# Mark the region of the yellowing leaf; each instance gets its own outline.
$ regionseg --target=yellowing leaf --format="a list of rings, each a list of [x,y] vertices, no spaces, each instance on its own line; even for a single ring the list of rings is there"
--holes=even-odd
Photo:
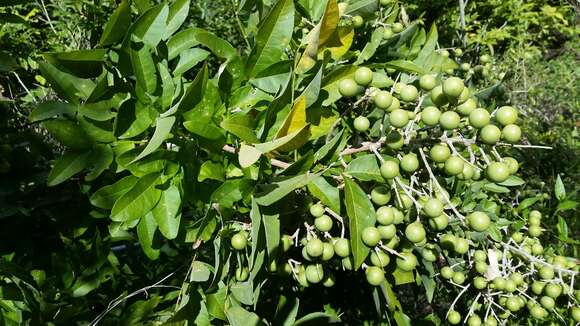
[[[300,96],[294,104],[292,109],[286,118],[282,126],[278,131],[276,138],[283,137],[296,131],[302,128],[307,125],[306,106],[306,99],[304,96]]]
[[[335,31],[338,25],[340,17],[339,14],[339,9],[336,0],[329,0],[326,7],[324,15],[320,23],[320,32],[318,41],[319,47],[322,47],[330,38]]]
[[[239,163],[242,168],[246,168],[258,161],[262,154],[259,150],[252,146],[247,145],[243,144],[240,148],[238,155]]]
[[[336,29],[332,36],[328,41],[326,45],[324,50],[330,51],[332,59],[337,60],[341,58],[350,48],[352,44],[354,36],[354,31],[351,25],[348,27],[340,27]],[[319,56],[322,52],[324,51],[319,51]]]

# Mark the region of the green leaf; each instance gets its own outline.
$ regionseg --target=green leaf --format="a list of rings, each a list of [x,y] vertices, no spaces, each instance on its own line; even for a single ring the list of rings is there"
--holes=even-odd
[[[372,181],[385,182],[384,178],[381,176],[379,167],[376,156],[373,154],[369,154],[362,156],[360,156],[351,161],[345,171],[348,174],[356,178],[361,181]]]
[[[190,0],[177,0],[169,6],[169,10],[165,32],[163,39],[166,40],[174,33],[179,29],[186,19],[189,12],[190,6]]]
[[[514,175],[511,175],[508,179],[500,183],[497,184],[503,186],[509,186],[507,187],[514,186],[519,186],[524,184],[526,182],[519,177]]]
[[[160,147],[166,139],[171,132],[171,130],[176,119],[175,117],[166,117],[157,119],[156,128],[154,133],[147,145],[144,149],[136,158],[132,160],[129,164],[133,163],[143,158],[152,153]]]
[[[44,53],[43,56],[45,60],[64,72],[70,73],[76,77],[85,78],[95,78],[101,76],[103,69],[103,63],[108,50],[102,49],[91,49],[89,50],[80,50],[67,52],[53,53]]]
[[[150,9],[137,19],[133,26],[132,35],[139,41],[151,48],[155,48],[161,40],[166,32],[166,23],[169,13],[169,7],[166,2]]]
[[[530,197],[532,198],[527,198],[520,202],[519,207],[518,205],[518,210],[522,211],[523,210],[531,206],[541,198],[537,197]]]
[[[308,189],[311,194],[318,199],[325,205],[335,212],[340,214],[340,193],[338,187],[329,183],[323,176],[319,176],[311,181],[308,185]]]
[[[47,62],[38,62],[39,68],[42,74],[47,80],[55,91],[63,98],[74,104],[78,104],[80,99],[87,99],[90,95],[95,86],[93,81],[86,79],[82,79],[60,70],[54,66]]]
[[[252,305],[254,301],[254,295],[252,283],[249,280],[244,282],[238,282],[230,286],[230,290],[234,298],[241,303],[245,305]]]
[[[232,326],[253,326],[260,325],[260,318],[255,313],[249,312],[243,308],[239,306],[231,307],[225,311],[227,318],[229,322]]]
[[[262,152],[261,152],[254,147],[248,145],[242,144],[239,150],[238,156],[238,160],[241,168],[247,168],[249,167],[259,160],[262,154]]]
[[[300,301],[298,297],[293,297],[287,298],[283,295],[280,296],[272,324],[277,325],[290,326],[294,325],[298,313],[299,303]]]
[[[381,42],[383,38],[383,28],[376,28],[372,33],[370,42],[367,42],[365,46],[359,55],[357,61],[356,59],[355,65],[358,65],[368,60],[373,57]]]
[[[206,304],[209,314],[218,319],[224,320],[226,319],[225,310],[224,312],[225,305],[225,301],[227,297],[227,287],[221,287],[218,291],[214,293],[206,294]]]
[[[157,204],[151,212],[157,224],[162,235],[166,238],[171,240],[177,237],[179,229],[181,217],[180,209],[181,203],[181,197],[180,192],[177,186],[171,185],[168,189],[164,190]]]
[[[362,233],[365,228],[375,225],[376,217],[374,208],[367,195],[356,183],[346,176],[344,178],[345,185],[344,189],[345,195],[345,204],[349,221],[350,238],[351,248],[354,259],[354,267],[356,271],[362,264],[370,252],[370,249],[362,242]]]
[[[437,28],[435,23],[433,23],[430,28],[429,32],[428,32],[426,41],[421,50],[414,61],[417,65],[422,66],[424,65],[427,59],[436,48],[438,40],[438,35]]]
[[[557,210],[560,211],[564,211],[573,209],[577,207],[578,206],[578,202],[571,200],[566,200],[561,202],[560,202],[557,207]]]
[[[211,198],[211,202],[217,203],[221,206],[228,208],[233,207],[233,204],[241,200],[246,195],[250,192],[253,186],[253,182],[251,180],[243,179],[233,179],[226,181],[217,189],[212,193]]]
[[[315,163],[320,161],[324,159],[333,151],[334,151],[342,138],[344,130],[345,129],[341,129],[330,141],[326,143],[315,152],[314,157],[314,161]]]
[[[302,317],[295,322],[292,326],[307,325],[328,325],[337,322],[336,318],[325,312],[312,312]]]
[[[129,99],[120,106],[114,125],[114,135],[118,136],[121,139],[128,139],[139,135],[148,129],[155,119],[156,112],[153,108],[133,99]]]
[[[433,277],[431,276],[422,274],[421,277],[422,283],[425,289],[426,293],[427,300],[430,304],[432,302],[435,289],[436,289],[436,282],[435,282]]]
[[[191,282],[204,282],[208,280],[210,276],[211,272],[210,269],[210,265],[207,264],[201,261],[193,260],[191,266],[191,271],[190,276],[189,278]]]
[[[219,123],[222,128],[236,136],[242,140],[251,143],[258,143],[259,141],[254,131],[254,125],[255,121],[249,115],[243,114],[235,114]]]
[[[564,218],[560,216],[558,216],[558,222],[557,227],[559,238],[563,241],[567,241],[569,237],[568,236],[568,226]]]
[[[194,67],[198,64],[203,61],[209,56],[210,52],[199,48],[189,49],[184,51],[180,53],[179,60],[176,67],[173,72],[173,76],[180,76]]]
[[[152,214],[148,213],[141,218],[137,227],[137,233],[139,241],[144,252],[150,260],[156,260],[159,256],[161,250],[153,248],[155,237],[155,233],[157,230],[157,225],[154,218],[153,218]]]
[[[33,110],[28,117],[30,122],[36,122],[53,118],[60,115],[64,115],[73,116],[76,114],[78,107],[75,105],[63,102],[55,101],[49,101],[41,103],[35,108]]]
[[[104,46],[113,44],[121,41],[124,37],[130,26],[131,22],[131,10],[129,1],[123,0],[115,10],[105,25],[103,33],[99,42],[99,46]]]
[[[131,189],[132,189],[139,179],[136,177],[130,175],[119,180],[113,184],[105,186],[96,191],[90,198],[91,204],[99,208],[106,209],[112,209],[116,200]]]
[[[201,182],[208,179],[212,180],[225,181],[225,169],[221,163],[217,163],[210,161],[205,161],[200,168],[197,180]]]
[[[256,44],[252,51],[248,60],[246,68],[249,76],[253,77],[282,58],[285,49],[289,44],[292,37],[294,26],[294,14],[295,12],[293,0],[281,0],[276,3],[267,16],[261,23],[256,38]]]
[[[257,144],[254,144],[256,148],[263,153],[267,153],[273,151],[279,150],[280,151],[291,151],[298,148],[304,144],[308,139],[310,134],[309,129],[309,125],[305,125],[305,126],[296,131],[289,134],[283,137],[275,139],[269,142]]]
[[[343,97],[338,90],[338,86],[341,80],[345,78],[353,78],[355,72],[358,67],[351,65],[344,66],[339,66],[334,70],[323,78],[322,85],[323,85],[322,89],[328,93],[328,98],[323,101],[323,106],[329,106],[338,100]]]
[[[131,62],[137,83],[137,88],[140,88],[148,94],[152,95],[156,92],[158,84],[158,79],[156,67],[152,54],[152,48],[146,45],[133,43],[131,45],[130,54]]]
[[[394,272],[392,274],[394,278],[395,282],[395,285],[401,285],[405,284],[412,283],[415,281],[414,272],[412,271],[404,271],[398,268],[396,268]]]
[[[310,107],[318,100],[320,92],[322,80],[323,69],[322,65],[316,74],[302,93],[300,96],[306,98],[306,108]]]
[[[184,127],[190,132],[200,136],[204,138],[222,143],[225,138],[225,134],[223,130],[217,126],[214,122],[209,119],[205,118],[201,118],[194,121],[188,121],[184,122]]]
[[[178,111],[186,111],[195,108],[197,104],[201,102],[205,93],[208,79],[208,69],[206,63],[198,73],[188,88],[185,94],[181,100],[178,107]]]
[[[379,5],[377,0],[353,0],[348,2],[348,5],[345,14],[347,15],[356,16],[354,15],[369,16],[375,14],[377,10]]]
[[[86,295],[97,288],[100,284],[99,278],[95,276],[91,276],[89,277],[82,277],[77,280],[71,288],[72,292],[72,296],[76,298],[85,296]]]
[[[100,144],[95,146],[91,152],[90,163],[91,166],[90,171],[85,177],[85,181],[92,181],[94,180],[107,169],[109,168],[113,161],[114,155],[110,146],[106,145]]]
[[[273,182],[269,184],[263,185],[263,188],[261,192],[255,194],[255,196],[257,203],[263,206],[269,206],[283,198],[290,193],[296,189],[307,185],[310,181],[318,176],[318,174],[312,174],[308,173],[305,174],[283,179],[282,180]]]
[[[510,192],[509,188],[493,183],[485,183],[482,188],[488,191],[496,193],[508,193]]]
[[[92,146],[93,142],[84,131],[83,129],[74,122],[69,120],[55,119],[43,121],[42,126],[48,130],[55,139],[65,146],[75,150],[84,150],[89,148]]]
[[[141,218],[151,211],[156,205],[161,197],[162,191],[156,188],[160,180],[159,181],[160,173],[152,173],[142,177],[131,189],[120,197],[115,203],[111,212],[111,218],[113,221],[122,222]]]
[[[381,66],[388,68],[392,68],[397,70],[398,71],[414,74],[422,74],[420,75],[427,73],[422,67],[410,61],[404,60],[393,60],[395,61],[390,61]]]
[[[170,73],[166,60],[158,63],[157,67],[159,74],[161,85],[161,105],[163,110],[167,109],[172,105],[174,98],[176,90],[176,86]],[[168,116],[174,113],[170,110],[166,110],[161,116],[162,117]]]
[[[279,248],[280,238],[280,214],[273,212],[276,211],[277,213],[277,210],[270,209],[270,210],[267,209],[262,212],[262,223],[264,227],[266,244],[268,255],[271,259]]]
[[[559,174],[557,176],[554,188],[555,195],[559,202],[566,198],[566,191],[563,183],[561,178]]]
[[[89,165],[90,152],[79,153],[73,152],[66,152],[63,156],[56,160],[54,165],[49,174],[47,178],[47,186],[55,186],[67,180],[76,174],[80,172]]]

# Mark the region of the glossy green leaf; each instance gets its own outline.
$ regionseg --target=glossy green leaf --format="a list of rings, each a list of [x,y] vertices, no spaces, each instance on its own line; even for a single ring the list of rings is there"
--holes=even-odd
[[[179,229],[181,217],[180,209],[181,205],[181,195],[177,186],[171,185],[168,189],[164,190],[157,204],[151,212],[157,224],[162,235],[168,239],[173,239],[177,237]]]
[[[152,50],[148,45],[132,43],[131,46],[130,53],[131,63],[137,82],[137,88],[140,88],[150,95],[154,94],[158,86],[158,79],[156,67],[152,54]]]
[[[209,56],[210,52],[199,48],[189,49],[184,51],[180,53],[179,60],[176,67],[173,72],[173,76],[180,76],[197,65],[198,64],[203,61]]]
[[[64,72],[69,73],[77,77],[84,78],[95,78],[102,74],[103,68],[103,64],[107,50],[103,49],[92,49],[88,50],[82,50],[54,53],[44,53],[43,58],[48,62]]]
[[[379,4],[377,0],[353,0],[348,2],[348,5],[346,9],[345,14],[354,16],[357,15],[363,16],[363,17],[375,14],[378,8]]]
[[[190,0],[176,0],[169,6],[169,10],[165,32],[163,39],[166,40],[174,33],[179,29],[186,19],[190,9]]]
[[[181,100],[178,107],[178,111],[186,111],[195,108],[197,104],[201,101],[205,92],[208,79],[208,74],[207,65],[204,65],[202,69],[198,73],[195,78],[189,86],[185,94]]]
[[[89,165],[90,152],[79,153],[73,152],[66,152],[63,156],[56,160],[47,178],[47,186],[55,186],[67,180],[73,176],[80,172],[84,169]]]
[[[156,128],[154,133],[147,145],[139,155],[132,160],[130,164],[139,160],[154,152],[156,150],[161,146],[171,132],[171,130],[175,122],[176,118],[174,117],[166,117],[157,119]]]
[[[130,2],[126,0],[122,0],[121,2],[110,17],[105,26],[99,42],[99,46],[104,46],[113,44],[121,41],[129,28],[131,23],[131,13]]]
[[[560,175],[558,175],[555,182],[554,191],[555,195],[559,202],[566,198],[566,191]]]
[[[89,118],[96,121],[106,121],[112,119],[116,116],[116,112],[120,106],[122,102],[128,98],[128,94],[124,93],[118,93],[110,98],[98,102],[90,103],[85,103],[79,106],[78,111],[79,115]]]
[[[47,129],[52,136],[58,141],[65,146],[75,150],[84,150],[90,148],[93,144],[93,142],[81,127],[74,122],[69,120],[55,119],[47,120],[42,123],[42,126]]]
[[[344,179],[345,184],[344,191],[345,195],[344,200],[348,217],[348,222],[350,233],[350,240],[351,248],[354,260],[354,266],[355,270],[359,268],[370,253],[370,249],[366,246],[362,240],[362,232],[367,227],[374,226],[376,221],[375,211],[373,205],[367,195],[354,180],[353,181],[346,176]]]
[[[390,61],[384,64],[384,67],[396,69],[398,71],[414,74],[425,74],[426,72],[423,68],[414,63],[410,61],[404,60],[393,60],[395,61]]]
[[[309,129],[308,130],[309,124],[300,129],[285,136],[265,143],[256,144],[255,147],[264,154],[269,152],[278,150],[283,151],[290,151],[300,147],[307,141],[310,134]]]
[[[370,42],[367,43],[359,55],[357,60],[356,60],[355,64],[358,65],[368,60],[373,57],[377,50],[383,38],[383,29],[377,27],[373,32],[371,36]]]
[[[381,176],[376,156],[373,154],[368,154],[366,155],[360,156],[351,161],[345,171],[348,174],[356,178],[361,181],[372,181],[385,182],[384,178]]]
[[[262,223],[264,228],[265,234],[266,245],[267,249],[268,257],[273,258],[275,253],[279,250],[280,238],[280,215],[277,210],[269,209],[265,209],[262,213]]]
[[[262,154],[262,152],[261,152],[254,147],[248,145],[242,144],[240,147],[238,154],[238,161],[241,167],[243,168],[247,168],[249,167],[259,160]]]
[[[274,181],[269,184],[263,185],[262,191],[255,194],[255,196],[257,203],[263,206],[269,206],[283,198],[287,195],[293,191],[297,189],[305,186],[311,181],[319,175],[317,174],[312,174],[308,173],[306,174],[300,175],[283,179],[279,181]]]
[[[513,175],[511,175],[508,179],[498,184],[502,186],[509,186],[507,187],[514,186],[520,186],[524,184],[525,182],[524,180],[517,176]]]
[[[95,146],[92,150],[90,160],[90,171],[85,177],[85,181],[93,181],[105,171],[109,168],[113,161],[114,155],[112,150],[109,145],[100,144]]]
[[[193,260],[191,266],[191,271],[189,279],[193,282],[204,282],[208,280],[210,276],[211,272],[209,267],[211,266],[201,261]]]
[[[226,297],[227,299],[227,288],[222,286],[218,291],[214,293],[206,294],[206,304],[209,314],[218,319],[224,320],[226,319],[225,310],[224,312]]]
[[[36,122],[56,117],[60,115],[65,115],[73,117],[76,114],[78,107],[75,105],[68,103],[56,101],[49,101],[41,103],[36,107],[35,107],[28,117],[30,122]]]
[[[140,218],[144,216],[152,210],[158,202],[163,192],[155,187],[159,184],[159,173],[152,173],[140,178],[138,182],[127,192],[120,197],[115,203],[111,212],[111,219],[114,221],[122,222]]]
[[[321,87],[322,79],[323,69],[322,65],[316,74],[302,93],[301,96],[307,99],[305,103],[307,108],[311,106],[316,102],[317,102],[319,97]]]
[[[216,125],[213,121],[206,119],[200,119],[195,121],[188,121],[184,122],[185,128],[189,131],[204,138],[211,140],[223,140],[225,137],[223,130]]]
[[[240,306],[229,307],[225,312],[229,323],[233,326],[255,326],[260,325],[260,318],[255,313],[249,312]]]
[[[282,58],[285,49],[291,41],[294,25],[294,14],[295,12],[293,0],[279,0],[270,11],[265,19],[261,23],[256,38],[256,44],[252,51],[248,60],[246,68],[249,76],[253,77],[268,67],[277,62]]]
[[[114,127],[114,134],[121,139],[128,139],[139,135],[148,129],[155,120],[154,114],[156,114],[154,109],[137,101],[131,99],[124,102],[120,107],[115,120]]]
[[[47,80],[56,92],[62,97],[72,103],[75,104],[79,103],[79,99],[87,99],[96,85],[91,80],[79,78],[68,73],[64,72],[47,62],[38,62],[39,68],[42,74]]]
[[[169,6],[165,3],[151,8],[136,20],[135,24],[134,22],[132,33],[135,38],[146,45],[151,48],[155,48],[161,40],[166,32],[166,23],[169,13]]]
[[[131,189],[132,189],[139,179],[133,176],[127,176],[110,185],[105,186],[96,191],[90,198],[91,204],[99,208],[106,209],[112,209],[115,203],[120,197]]]
[[[230,286],[230,290],[232,295],[236,300],[245,305],[252,305],[254,300],[254,294],[253,289],[252,282],[248,281],[238,282]]]
[[[225,172],[224,168],[222,164],[210,161],[205,161],[200,168],[197,180],[201,182],[208,179],[212,180],[225,181]]]
[[[139,241],[144,252],[149,259],[155,260],[159,257],[160,251],[159,249],[153,248],[155,237],[155,233],[157,230],[157,225],[151,213],[148,213],[140,219],[139,223],[137,226],[137,233]]]
[[[231,133],[242,140],[251,143],[258,143],[259,141],[254,131],[254,127],[255,121],[250,115],[240,114],[235,114],[224,120],[219,124],[222,128]]]
[[[329,183],[322,175],[318,177],[313,179],[308,185],[308,189],[313,196],[317,198],[325,205],[340,215],[341,208],[340,201],[340,193],[338,187]]]
[[[298,313],[299,305],[300,301],[298,297],[291,297],[287,298],[285,295],[280,295],[280,297],[273,320],[273,324],[277,325],[290,326],[294,325]]]
[[[229,208],[233,207],[234,203],[238,202],[243,198],[251,191],[253,187],[253,183],[251,180],[243,179],[232,179],[226,181],[217,189],[212,193],[211,198],[211,202],[220,204],[222,206]]]

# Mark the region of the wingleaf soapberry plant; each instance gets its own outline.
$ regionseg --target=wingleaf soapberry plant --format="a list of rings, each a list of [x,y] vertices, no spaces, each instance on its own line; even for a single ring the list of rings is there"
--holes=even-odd
[[[89,190],[93,217],[109,219],[109,237],[120,240],[137,240],[149,260],[169,253],[171,247],[191,247],[191,264],[173,310],[158,317],[160,322],[196,323],[226,321],[231,325],[320,323],[338,321],[354,323],[363,319],[407,325],[423,318],[449,324],[492,325],[537,318],[565,322],[578,318],[577,259],[556,255],[543,240],[542,214],[528,207],[512,209],[513,188],[525,183],[516,174],[520,163],[509,156],[512,147],[535,147],[517,144],[521,139],[517,110],[511,106],[497,107],[488,90],[474,90],[448,52],[438,48],[436,26],[425,30],[420,21],[408,22],[398,4],[385,1],[304,1],[244,2],[241,10],[260,20],[241,27],[253,31],[248,55],[240,55],[229,43],[200,28],[182,28],[190,1],[179,0],[151,7],[138,17],[133,17],[129,2],[122,2],[105,27],[98,49],[46,54],[40,69],[62,101],[60,106],[39,106],[33,115],[67,149],[48,176],[48,185],[56,185],[74,176]],[[410,287],[430,311],[417,313],[402,290]],[[317,303],[310,300],[309,287],[322,291]],[[345,287],[348,305],[333,300]],[[207,66],[210,58],[219,60],[219,67]],[[350,296],[364,297],[358,308]],[[371,301],[377,311],[368,311]]]

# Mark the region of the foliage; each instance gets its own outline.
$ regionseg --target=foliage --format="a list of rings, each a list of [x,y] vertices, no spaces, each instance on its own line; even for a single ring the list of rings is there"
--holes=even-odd
[[[148,5],[148,1],[121,2],[97,37],[83,50],[47,54],[37,65],[57,96],[43,100],[28,116],[35,127],[41,126],[65,149],[46,176],[41,166],[14,172],[15,184],[24,185],[28,173],[36,177],[32,190],[25,188],[4,198],[3,208],[14,199],[34,201],[39,178],[47,177],[51,195],[24,213],[20,202],[9,216],[40,216],[44,219],[14,219],[4,238],[13,239],[30,230],[31,253],[19,248],[2,258],[2,315],[6,324],[85,324],[92,321],[107,324],[323,324],[340,321],[344,323],[443,323],[449,310],[492,317],[477,302],[481,295],[506,307],[508,297],[527,298],[506,293],[504,299],[459,284],[484,276],[491,282],[501,266],[504,278],[525,271],[529,286],[538,278],[536,268],[551,266],[565,275],[549,281],[578,296],[568,281],[578,270],[577,257],[572,210],[576,204],[574,191],[556,181],[554,201],[512,172],[499,179],[491,164],[504,168],[513,146],[486,144],[469,115],[467,98],[493,114],[495,124],[506,124],[496,115],[498,84],[477,92],[478,82],[438,49],[438,28],[424,28],[419,21],[406,21],[406,13],[397,5],[378,6],[376,1],[361,0],[345,3],[310,1],[245,1],[234,9],[249,46],[247,50],[240,39],[233,45],[204,29],[190,26],[190,0]],[[546,323],[572,319],[577,299],[557,295],[559,304],[550,314],[533,300],[541,300],[521,283],[519,289],[533,296],[526,309],[538,311]],[[420,76],[432,76],[436,84],[452,81],[451,74],[465,77],[467,95],[432,96],[436,92],[419,85]],[[346,238],[352,253],[325,261],[312,258],[318,238],[337,251],[338,238]],[[462,166],[460,173],[449,173],[448,163],[436,163],[429,150],[442,141]],[[461,112],[461,125],[439,121],[431,125],[424,118],[426,108],[434,104],[446,113]],[[375,227],[396,227],[397,236],[383,237],[381,246],[370,245],[369,232]],[[557,244],[539,226],[538,210],[544,211],[544,227],[554,218],[559,222]],[[401,111],[377,99],[379,88],[400,100]],[[427,202],[444,204],[444,214],[427,218]],[[473,261],[482,262],[473,249],[485,250],[486,272],[472,270]],[[391,258],[381,272],[370,254],[375,250]],[[398,221],[386,222],[379,209],[390,202]],[[386,175],[384,162],[396,162],[401,171],[395,178]],[[469,216],[479,210],[491,219],[489,226]],[[452,282],[441,276],[449,265],[454,266]],[[323,214],[330,214],[331,228],[325,229]],[[3,150],[17,154],[30,145]],[[407,267],[414,257],[419,259],[417,268]],[[360,67],[372,68],[371,79],[365,82],[367,71]],[[427,229],[427,240],[421,240],[420,228]],[[518,308],[518,319],[529,315]],[[393,189],[381,195],[383,184]],[[502,320],[510,315],[496,311]]]

